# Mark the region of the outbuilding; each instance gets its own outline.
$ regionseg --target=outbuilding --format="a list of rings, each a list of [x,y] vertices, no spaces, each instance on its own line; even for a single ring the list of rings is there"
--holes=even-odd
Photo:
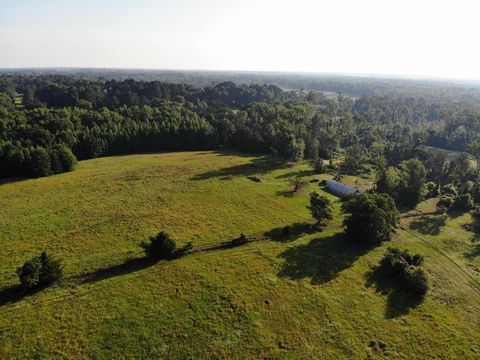
[[[342,197],[352,194],[354,194],[358,192],[356,189],[333,180],[327,180],[325,185],[325,189],[335,195]]]

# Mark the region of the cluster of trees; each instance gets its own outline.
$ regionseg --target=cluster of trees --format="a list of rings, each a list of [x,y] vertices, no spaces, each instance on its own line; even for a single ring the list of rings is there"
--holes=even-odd
[[[395,278],[397,282],[413,295],[422,298],[425,296],[428,290],[428,281],[427,276],[422,266],[424,261],[424,257],[420,255],[412,255],[406,250],[401,250],[397,248],[388,248],[380,263],[380,268],[382,272],[391,277]]]
[[[398,167],[393,167],[379,166],[377,171],[376,192],[388,194],[394,198],[398,204],[409,206],[414,206],[422,199],[424,186],[426,181],[426,169],[422,162],[415,158],[414,158],[401,162]]]

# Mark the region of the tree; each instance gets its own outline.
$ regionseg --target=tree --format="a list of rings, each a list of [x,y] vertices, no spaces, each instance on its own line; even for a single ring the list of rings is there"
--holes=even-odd
[[[152,237],[146,242],[142,242],[141,246],[144,250],[147,256],[148,256],[155,260],[166,259],[170,258],[174,255],[176,248],[176,242],[165,232],[163,231]]]
[[[375,186],[375,192],[388,194],[394,198],[397,196],[398,186],[400,182],[400,177],[398,171],[395,167],[380,167],[377,171],[377,176],[376,174],[377,180]]]
[[[411,159],[402,162],[400,165],[399,170],[400,181],[398,187],[398,201],[403,204],[409,206],[415,206],[421,199],[422,192],[426,179],[426,170],[424,165],[417,159]]]
[[[47,151],[43,147],[39,147],[34,149],[30,152],[30,172],[32,177],[41,177],[50,175],[51,166],[50,157]]]
[[[77,159],[70,149],[64,146],[58,146],[57,151],[58,157],[60,162],[62,171],[65,172],[73,171],[74,170],[77,163]]]
[[[476,162],[476,172],[477,176],[479,175],[480,171],[480,142],[476,140],[474,140],[468,145],[467,149],[468,153],[469,153],[475,158]]]
[[[345,200],[342,205],[342,210],[347,214],[344,223],[348,235],[367,245],[378,245],[382,242],[390,240],[391,232],[398,226],[399,220],[399,213],[392,198],[386,194],[358,194],[350,197]]]
[[[348,172],[352,173],[356,173],[360,169],[363,164],[365,160],[365,149],[361,144],[357,144],[350,147],[346,150],[344,162],[342,163],[342,167]]]
[[[325,196],[320,195],[316,192],[312,192],[310,195],[310,206],[308,207],[311,212],[313,218],[319,223],[326,220],[333,220],[333,213],[331,201]]]
[[[292,192],[295,193],[299,191],[308,185],[308,182],[305,180],[297,177],[289,179],[289,183],[293,186],[293,188]]]

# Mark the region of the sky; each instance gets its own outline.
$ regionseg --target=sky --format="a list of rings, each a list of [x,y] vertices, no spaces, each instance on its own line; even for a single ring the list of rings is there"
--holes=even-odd
[[[435,77],[480,80],[480,2],[476,0],[315,0],[74,0],[0,0],[0,68],[49,67],[139,68],[158,69],[276,71]]]

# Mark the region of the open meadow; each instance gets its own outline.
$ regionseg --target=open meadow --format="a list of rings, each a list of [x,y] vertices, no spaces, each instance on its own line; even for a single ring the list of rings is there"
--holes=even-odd
[[[372,250],[357,245],[344,235],[339,202],[335,196],[323,192],[317,183],[310,183],[299,192],[293,194],[290,179],[299,177],[308,181],[314,177],[307,163],[276,166],[263,157],[225,152],[180,152],[107,157],[79,162],[76,171],[54,176],[0,183],[0,358],[80,359],[149,358],[187,359],[192,358],[265,358],[366,359],[403,358],[476,359],[480,358],[480,243],[463,226],[470,222],[470,215],[433,215],[404,218],[392,241]],[[413,303],[373,270],[388,247],[394,245],[423,254],[431,289],[423,303]],[[12,290],[19,281],[14,271],[26,260],[45,250],[64,261],[65,277],[59,284],[26,296],[15,296]],[[139,243],[162,230],[167,231],[181,247],[191,241],[196,248],[203,248],[236,238],[242,233],[262,239],[239,247],[197,252],[180,258],[152,264],[141,260],[144,255]],[[322,231],[314,232],[304,224],[312,221],[308,206],[308,193],[314,190],[328,196],[335,204],[334,218]],[[286,224],[295,229],[290,236],[276,236]],[[249,175],[261,176],[262,182],[250,181]],[[420,204],[427,212],[431,203]],[[345,179],[354,186],[356,179]],[[365,187],[365,178],[358,182]]]

